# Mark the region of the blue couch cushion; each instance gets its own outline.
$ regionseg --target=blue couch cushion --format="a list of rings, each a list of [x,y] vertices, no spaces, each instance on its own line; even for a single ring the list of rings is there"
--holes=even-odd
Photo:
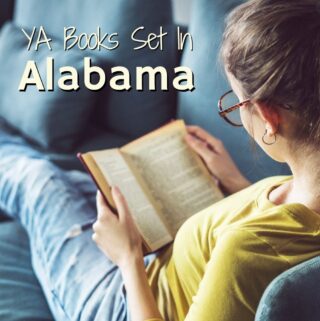
[[[179,93],[178,115],[186,120],[187,123],[200,125],[219,138],[222,139],[226,147],[244,174],[253,181],[260,179],[267,176],[282,174],[289,174],[288,167],[276,163],[267,156],[257,147],[252,143],[244,129],[233,127],[223,121],[218,114],[217,103],[222,94],[230,89],[229,85],[223,72],[223,69],[218,60],[218,54],[224,27],[224,21],[227,13],[237,5],[241,4],[244,1],[238,0],[228,0],[224,1],[220,0],[195,0],[193,4],[191,22],[189,30],[193,37],[194,41],[194,50],[190,51],[186,46],[181,64],[189,67],[194,71],[196,88],[193,92]]]
[[[19,223],[11,221],[0,224],[0,251],[1,255],[0,266],[0,320],[13,321],[51,321],[53,320],[41,288],[32,270],[28,238],[26,233]]]
[[[320,257],[316,257],[292,268],[283,273],[273,280],[266,290],[261,300],[257,311],[255,321],[320,321],[320,294],[319,290],[320,282]]]
[[[66,154],[61,153],[57,153],[47,152],[46,155],[51,161],[60,167],[66,170],[75,170],[85,171],[85,169],[79,160],[75,155],[79,152],[86,152],[94,150],[99,150],[111,148],[115,148],[123,145],[129,142],[129,138],[124,136],[118,135],[113,132],[108,131],[96,128],[91,128],[86,132],[87,136],[75,149],[75,152]]]
[[[100,0],[82,1],[80,5],[78,0],[48,0],[44,1],[32,0],[16,0],[15,21],[18,26],[30,27],[43,25],[48,33],[58,38],[63,38],[65,27],[73,26],[77,29],[76,34],[97,32],[97,26],[101,27],[102,33],[118,33],[117,39],[121,44],[116,50],[84,51],[87,56],[97,55],[104,61],[107,68],[107,77],[110,77],[110,67],[117,66],[124,66],[130,70],[133,87],[131,91],[121,92],[110,90],[107,85],[102,91],[96,121],[109,130],[135,138],[163,124],[175,116],[176,96],[176,90],[162,91],[151,91],[145,90],[137,93],[135,89],[135,67],[140,66],[161,66],[166,67],[171,78],[174,66],[178,65],[175,40],[176,34],[173,27],[171,0],[116,0]],[[138,26],[144,26],[145,30],[138,33],[135,38],[146,39],[147,34],[152,32],[159,33],[161,25],[168,34],[164,41],[163,51],[157,50],[153,51],[149,49],[133,50],[133,48],[142,44],[131,41],[131,34]],[[75,46],[71,51],[77,50]]]
[[[63,91],[56,87],[54,91],[39,92],[35,86],[29,86],[25,92],[18,91],[19,84],[28,59],[36,61],[40,74],[45,78],[46,72],[46,60],[48,56],[55,58],[55,76],[60,74],[58,70],[61,66],[73,66],[81,73],[83,70],[83,58],[80,53],[70,52],[66,53],[58,45],[51,53],[47,47],[39,47],[39,51],[27,51],[27,39],[21,30],[11,22],[4,25],[1,31],[0,38],[0,62],[1,66],[0,89],[0,116],[7,120],[9,124],[19,130],[26,136],[41,145],[42,147],[54,149],[60,151],[70,151],[78,141],[81,135],[85,133],[85,127],[90,113],[93,109],[93,98],[92,94],[89,90],[83,89],[76,92],[71,92]]]

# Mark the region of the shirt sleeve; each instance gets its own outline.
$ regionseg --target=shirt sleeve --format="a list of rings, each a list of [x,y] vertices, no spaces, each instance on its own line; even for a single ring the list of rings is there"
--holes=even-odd
[[[264,290],[271,281],[278,275],[289,267],[288,262],[283,258],[266,242],[250,232],[242,230],[225,232],[218,240],[205,269],[205,273],[203,278],[199,285],[197,293],[194,297],[185,321],[253,321],[257,307]]]

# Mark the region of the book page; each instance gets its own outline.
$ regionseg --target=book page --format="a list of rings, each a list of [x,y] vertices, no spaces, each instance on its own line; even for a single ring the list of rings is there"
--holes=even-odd
[[[170,229],[173,236],[186,219],[196,213],[223,198],[223,195],[214,182],[198,155],[193,152],[185,142],[184,137],[186,130],[183,122],[176,121],[172,124],[164,127],[120,149],[123,154],[130,159],[131,167],[136,171],[135,176],[139,175],[143,180],[150,194],[157,203],[166,222]]]
[[[138,229],[152,251],[158,248],[173,240],[169,232],[161,220],[153,205],[144,193],[118,149],[113,149],[104,151],[92,152],[90,153],[99,167],[101,172],[104,176],[110,186],[114,185],[118,186],[126,198],[128,205],[137,225]]]

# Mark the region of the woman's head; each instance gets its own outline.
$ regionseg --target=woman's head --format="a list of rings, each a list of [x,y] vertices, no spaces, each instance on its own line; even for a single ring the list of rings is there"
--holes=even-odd
[[[227,20],[227,24],[222,43],[221,54],[227,75],[236,94],[241,100],[250,99],[252,104],[241,109],[241,115],[244,125],[262,147],[274,158],[281,161],[286,161],[280,156],[284,149],[297,149],[306,147],[319,148],[320,142],[320,0],[251,0],[233,10]],[[271,146],[263,142],[262,137],[267,130],[264,142],[270,137],[272,141],[276,135],[277,143]]]

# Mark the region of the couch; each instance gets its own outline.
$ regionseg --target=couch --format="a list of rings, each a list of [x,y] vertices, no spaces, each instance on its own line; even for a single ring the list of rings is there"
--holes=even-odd
[[[120,0],[116,1],[38,0],[0,0],[0,63],[2,70],[0,77],[0,117],[4,118],[15,131],[23,136],[51,160],[63,169],[83,169],[75,156],[78,151],[83,152],[94,149],[118,147],[143,134],[164,124],[174,118],[182,118],[189,124],[196,124],[203,127],[221,139],[244,174],[253,182],[267,176],[290,173],[288,168],[271,160],[251,143],[243,129],[233,128],[219,119],[217,112],[217,99],[230,88],[217,61],[225,14],[242,0],[194,0],[191,20],[188,30],[194,38],[194,51],[186,46],[182,53],[176,49],[175,40],[176,25],[173,18],[171,0]],[[39,71],[45,73],[43,59],[50,54],[55,58],[58,64],[75,64],[80,71],[83,55],[90,56],[95,63],[107,70],[114,66],[125,66],[133,73],[135,66],[163,66],[170,70],[179,65],[188,66],[194,71],[196,89],[191,92],[177,92],[171,88],[167,91],[140,91],[116,92],[108,89],[92,92],[82,89],[75,95],[67,95],[58,90],[54,92],[36,93],[31,89],[23,93],[17,91],[17,82],[27,60],[34,58],[39,61]],[[53,320],[39,285],[33,273],[30,258],[28,239],[25,232],[19,223],[10,221],[3,212],[0,219],[0,320],[13,321]],[[320,314],[313,285],[319,278],[319,258],[288,271],[272,282],[264,294],[257,313],[256,321],[308,321],[319,320]],[[64,26],[76,26],[79,33],[96,31],[98,25],[106,32],[119,32],[120,47],[113,51],[87,51],[75,50],[67,54],[61,53]],[[159,32],[160,24],[168,33],[163,52],[147,50],[133,51],[129,40],[131,31],[142,24],[149,31]],[[21,31],[21,27],[30,33],[35,26],[43,26],[52,43],[53,51],[42,47],[37,54],[25,50],[27,43]],[[294,308],[290,308],[290,302],[294,302]]]

